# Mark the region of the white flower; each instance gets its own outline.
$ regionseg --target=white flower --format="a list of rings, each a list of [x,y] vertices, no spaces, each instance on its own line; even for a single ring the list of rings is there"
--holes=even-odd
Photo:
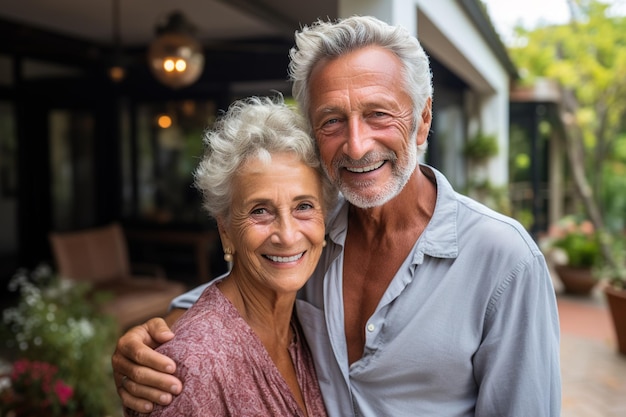
[[[95,331],[92,323],[88,320],[83,317],[79,320],[78,325],[78,326],[80,333],[85,340],[92,338],[95,333]]]

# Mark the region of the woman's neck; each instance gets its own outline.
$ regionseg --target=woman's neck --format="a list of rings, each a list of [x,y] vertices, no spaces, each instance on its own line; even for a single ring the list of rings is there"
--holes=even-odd
[[[290,325],[296,294],[278,294],[247,285],[245,281],[231,274],[218,284],[219,289],[234,306],[245,321],[255,332],[269,351],[279,346],[288,347],[293,339],[293,332]]]

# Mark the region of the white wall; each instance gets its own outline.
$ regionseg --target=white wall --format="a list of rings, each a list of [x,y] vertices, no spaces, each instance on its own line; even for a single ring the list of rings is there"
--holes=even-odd
[[[411,33],[417,35],[417,0],[338,0],[338,17],[348,17],[352,15],[369,15],[374,16],[389,23],[403,26]]]

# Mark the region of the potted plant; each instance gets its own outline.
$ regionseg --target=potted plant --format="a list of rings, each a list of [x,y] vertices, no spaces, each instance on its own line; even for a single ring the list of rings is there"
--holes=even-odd
[[[114,319],[97,312],[98,300],[87,296],[90,287],[85,283],[79,283],[58,279],[47,266],[41,266],[32,271],[21,270],[10,280],[9,291],[18,292],[16,304],[3,310],[0,331],[0,352],[10,368],[0,383],[1,415],[11,415],[17,417],[44,416],[65,417],[101,417],[119,414],[121,406],[118,402],[113,381],[110,360],[117,334],[117,325]]]
[[[467,141],[463,149],[463,154],[468,158],[479,162],[483,162],[497,155],[499,151],[498,141],[496,135],[487,135],[479,132]]]
[[[608,260],[604,264],[599,270],[598,275],[604,283],[604,292],[611,316],[617,340],[617,348],[620,353],[626,355],[626,236],[622,236],[616,239],[612,238],[610,243],[612,259]]]
[[[595,231],[591,222],[587,220],[580,220],[574,216],[566,216],[550,228],[548,235],[548,246],[550,250],[558,252],[551,257],[556,260],[554,268],[567,293],[579,295],[588,295],[598,282],[597,278],[594,273],[594,267],[598,266],[602,258],[602,254],[598,235]]]

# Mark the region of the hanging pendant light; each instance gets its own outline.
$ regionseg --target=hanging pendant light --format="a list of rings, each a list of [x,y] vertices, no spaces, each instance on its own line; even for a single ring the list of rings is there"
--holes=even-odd
[[[174,89],[181,88],[192,84],[198,80],[202,73],[204,65],[204,58],[202,46],[194,37],[195,28],[179,11],[170,14],[165,24],[157,26],[156,31],[157,36],[149,47],[148,56],[150,70],[160,82]]]

